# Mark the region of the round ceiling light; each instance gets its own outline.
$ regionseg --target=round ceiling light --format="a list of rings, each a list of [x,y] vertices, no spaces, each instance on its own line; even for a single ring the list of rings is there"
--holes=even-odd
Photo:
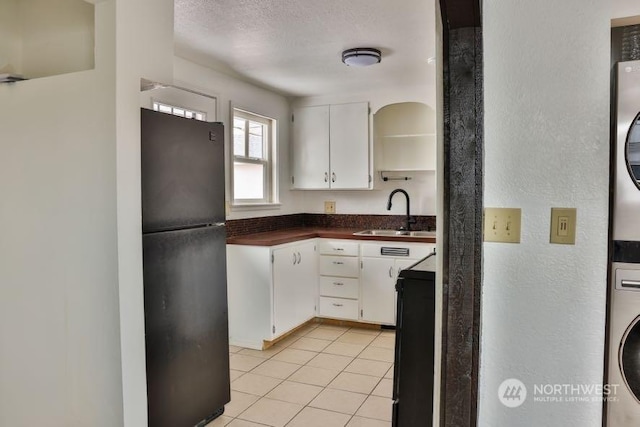
[[[342,62],[349,66],[369,66],[381,62],[381,51],[373,48],[352,48],[354,49],[349,49],[342,52]]]

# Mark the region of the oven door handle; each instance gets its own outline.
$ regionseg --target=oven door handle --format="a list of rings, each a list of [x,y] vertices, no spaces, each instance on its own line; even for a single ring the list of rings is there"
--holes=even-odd
[[[621,287],[624,288],[629,288],[640,289],[640,281],[630,280],[621,280]]]

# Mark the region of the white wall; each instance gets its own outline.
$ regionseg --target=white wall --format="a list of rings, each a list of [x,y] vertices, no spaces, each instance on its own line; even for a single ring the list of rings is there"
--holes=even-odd
[[[118,276],[119,282],[123,395],[124,427],[138,427],[147,425],[146,377],[145,358],[144,316],[141,227],[140,158],[140,78],[161,82],[171,82],[173,78],[173,0],[117,0],[116,29],[117,57],[116,61],[117,83],[116,91],[117,163]]]
[[[443,274],[444,256],[436,256],[436,293],[434,355],[434,378],[433,427],[440,427],[441,390],[440,383],[442,379],[442,352],[443,290]],[[440,59],[436,64],[436,131],[437,139],[436,148],[437,152],[436,181],[436,201],[444,201],[444,185],[444,64]],[[439,202],[436,206],[436,254],[443,254],[444,226],[444,206]],[[436,32],[436,58],[443,58],[444,51],[443,26],[440,3],[436,1],[436,20],[435,24]]]
[[[283,96],[178,57],[174,59],[174,85],[187,88],[206,94],[216,96],[218,100],[218,121],[225,123],[225,141],[231,141],[230,135],[230,101],[235,108],[239,108],[278,120],[277,121],[277,134],[279,174],[279,195],[281,206],[274,209],[259,209],[235,208],[228,213],[227,219],[235,219],[289,214],[303,212],[302,195],[298,192],[290,191],[288,186],[290,176],[289,153],[290,149],[289,140],[290,107],[287,99]],[[229,178],[230,168],[227,166],[227,201],[230,197]],[[225,154],[230,156],[230,149]],[[227,158],[227,165],[231,164]]]
[[[39,425],[57,427],[88,425],[110,427],[122,424],[122,393],[119,334],[116,222],[116,172],[114,94],[114,1],[96,5],[96,70],[0,85],[0,195],[0,222],[2,229],[0,246],[0,425],[16,427]]]
[[[26,77],[34,78],[92,69],[94,65],[94,6],[82,0],[20,0],[20,18],[22,26],[22,72]]]
[[[94,55],[94,32],[95,28],[94,17],[94,6],[82,0],[0,0],[0,73],[12,73],[21,74],[28,78],[36,78],[93,69],[95,64]]]
[[[413,179],[409,181],[381,181],[378,171],[374,171],[374,190],[368,191],[300,191],[304,200],[303,205],[304,212],[311,213],[324,213],[324,200],[331,200],[336,202],[336,213],[341,214],[403,214],[407,211],[403,201],[395,201],[390,212],[386,210],[388,195],[395,188],[405,189],[411,197],[411,215],[436,215],[436,191],[435,174],[431,172],[420,172],[411,174]],[[425,85],[414,87],[404,86],[384,88],[373,88],[365,93],[359,93],[301,98],[294,100],[293,107],[368,101],[372,112],[371,119],[377,110],[386,105],[403,102],[420,102],[428,105],[435,110],[436,97],[435,78],[433,82],[425,82]]]
[[[21,74],[22,58],[21,27],[20,23],[17,19],[19,8],[17,0],[0,0],[0,74],[4,73]]]
[[[601,0],[541,0],[536,2],[485,0],[483,4],[485,136],[485,177],[484,206],[489,207],[522,207],[522,240],[520,244],[484,243],[480,379],[479,426],[601,426],[601,403],[542,403],[533,401],[534,384],[602,384],[603,371],[607,260],[609,119],[609,2]],[[577,207],[577,237],[575,246],[549,245],[550,207]],[[524,382],[529,394],[523,406],[511,409],[504,406],[498,400],[497,387],[507,378],[517,378]]]
[[[616,19],[629,17],[636,16],[640,16],[640,3],[636,0],[611,0],[611,18]]]

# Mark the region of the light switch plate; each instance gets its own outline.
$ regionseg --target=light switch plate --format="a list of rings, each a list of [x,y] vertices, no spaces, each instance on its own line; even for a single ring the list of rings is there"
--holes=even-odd
[[[551,218],[550,239],[550,243],[575,245],[576,228],[577,208],[551,208]]]
[[[521,208],[484,208],[484,242],[520,243],[521,227]]]

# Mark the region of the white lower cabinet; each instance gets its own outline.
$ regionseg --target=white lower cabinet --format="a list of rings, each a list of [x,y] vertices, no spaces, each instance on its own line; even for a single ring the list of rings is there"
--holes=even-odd
[[[300,245],[272,250],[274,258],[273,265],[273,313],[274,321],[272,330],[274,334],[279,335],[296,327],[315,316],[316,308],[317,282],[317,265],[315,247],[315,243],[306,243]]]
[[[333,296],[340,298],[357,299],[359,298],[359,280],[355,278],[334,277],[326,276],[320,276],[320,295]]]
[[[319,263],[320,282],[319,291],[319,315],[323,317],[357,321],[359,317],[359,245],[357,241],[335,240],[320,240]]]
[[[316,316],[317,281],[318,275],[316,248],[316,238],[299,242],[269,247],[263,246],[227,245],[227,269],[229,320],[229,344],[262,350],[264,340],[271,341]]]
[[[402,269],[407,268],[434,251],[435,245],[415,243],[400,244],[393,242],[375,242],[361,244],[361,321],[376,323],[387,325],[395,325],[397,300],[395,286],[398,275]]]
[[[382,259],[370,257],[363,257],[362,260],[362,320],[389,325],[395,324],[395,260],[392,258],[386,259]]]
[[[227,267],[229,319],[229,344],[261,350],[264,341],[270,341],[279,337],[316,316],[335,319],[357,321],[387,325],[395,325],[396,309],[395,283],[399,272],[433,252],[435,244],[370,241],[363,243],[356,240],[324,239],[311,239],[272,247],[263,246],[227,245]]]
[[[354,299],[334,298],[332,297],[320,296],[320,315],[323,317],[341,319],[354,320],[358,320],[358,300]]]

